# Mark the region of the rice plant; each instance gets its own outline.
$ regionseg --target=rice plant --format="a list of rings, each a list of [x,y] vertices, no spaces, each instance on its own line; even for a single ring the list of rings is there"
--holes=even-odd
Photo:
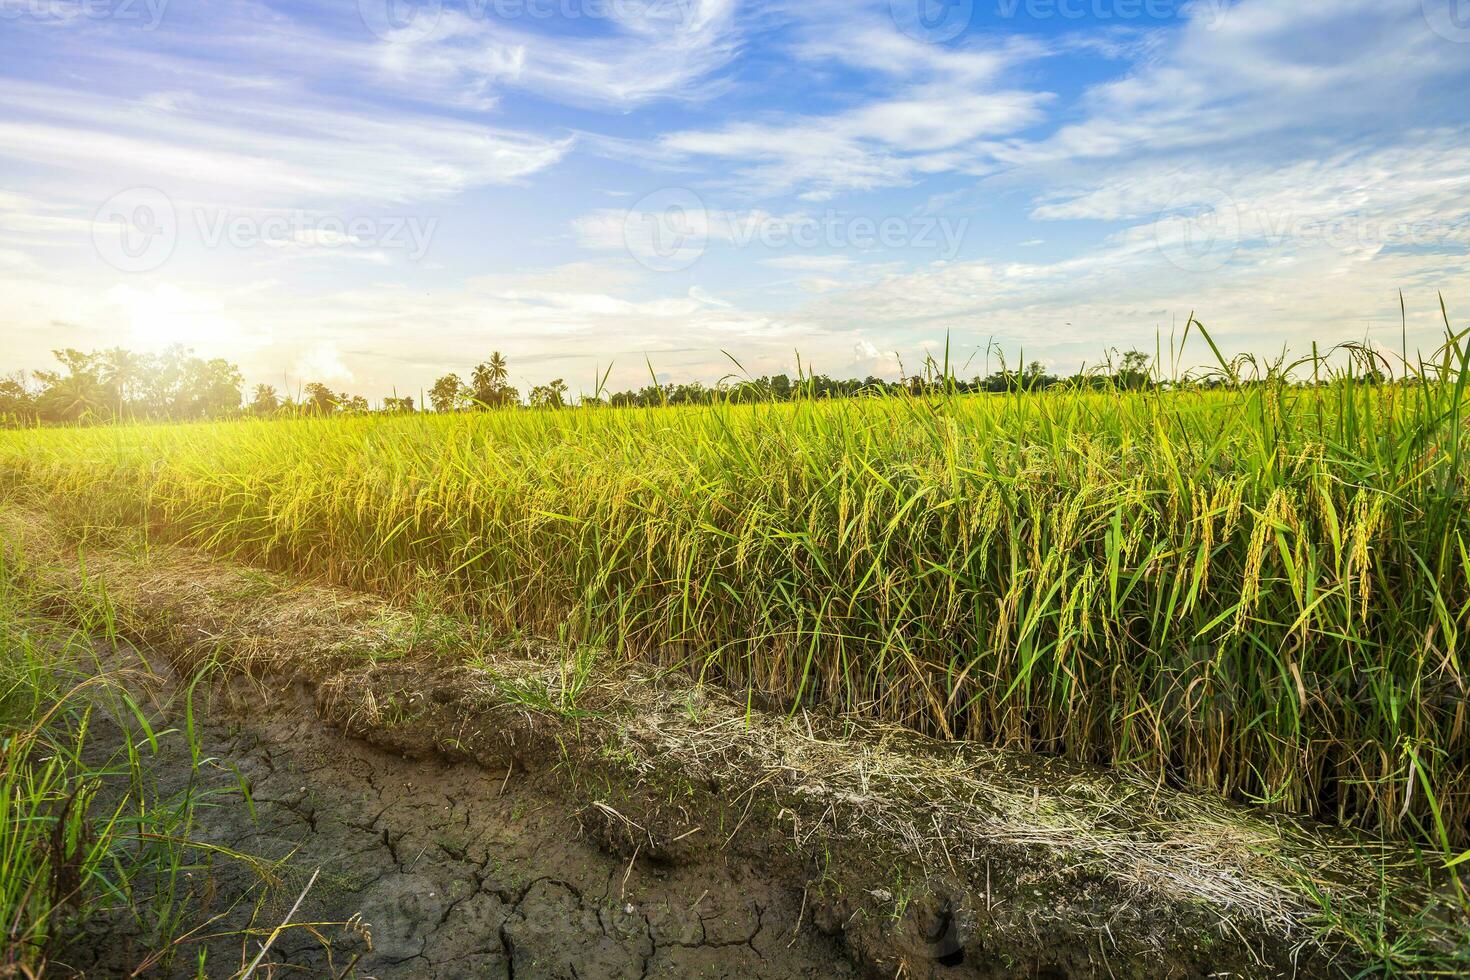
[[[0,976],[40,977],[65,959],[89,921],[123,923],[140,944],[136,954],[145,962],[168,967],[202,911],[187,875],[205,869],[212,856],[238,856],[195,838],[199,810],[213,805],[220,791],[200,789],[191,778],[183,791],[164,793],[156,786],[153,758],[171,742],[188,742],[193,773],[203,766],[193,725],[193,690],[187,691],[184,729],[160,727],[114,672],[104,669],[97,644],[112,644],[105,594],[71,596],[82,629],[66,629],[35,615],[40,597],[32,594],[15,556],[0,548],[0,926]]]
[[[1087,389],[961,396],[938,384],[925,396],[640,410],[600,408],[40,430],[0,434],[0,486],[81,526],[131,524],[241,558],[395,596],[419,595],[428,576],[446,603],[493,626],[607,646],[623,656],[676,666],[791,707],[812,704],[889,719],[924,732],[1144,770],[1166,780],[1377,831],[1413,836],[1443,851],[1470,843],[1470,721],[1460,638],[1470,604],[1464,417],[1467,335],[1450,333],[1433,357],[1398,361],[1357,346],[1292,362],[1220,357],[1214,370],[1129,390]]]

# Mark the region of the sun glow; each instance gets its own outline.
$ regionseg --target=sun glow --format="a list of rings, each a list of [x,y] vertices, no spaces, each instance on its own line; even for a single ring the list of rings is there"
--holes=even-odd
[[[120,322],[127,326],[132,346],[148,349],[156,349],[180,343],[202,354],[233,350],[252,333],[227,312],[219,300],[165,283],[146,288],[120,284],[108,291],[107,298],[117,311]]]

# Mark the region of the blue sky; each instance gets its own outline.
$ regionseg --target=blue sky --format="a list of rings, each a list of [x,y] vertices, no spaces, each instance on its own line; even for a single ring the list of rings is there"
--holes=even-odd
[[[152,348],[175,341],[238,361],[251,381],[322,381],[371,396],[414,391],[503,349],[522,388],[555,376],[589,389],[597,366],[612,363],[614,385],[638,385],[649,373],[713,381],[732,369],[726,350],[753,373],[794,369],[796,356],[833,375],[892,375],[950,341],[966,358],[991,343],[1068,371],[1112,348],[1148,347],[1195,311],[1227,348],[1265,352],[1362,338],[1399,348],[1398,290],[1411,304],[1410,343],[1433,346],[1441,289],[1453,313],[1470,309],[1470,0],[887,0],[874,4],[820,0],[353,0],[331,3],[210,0],[0,0],[0,371],[44,365],[53,346]]]

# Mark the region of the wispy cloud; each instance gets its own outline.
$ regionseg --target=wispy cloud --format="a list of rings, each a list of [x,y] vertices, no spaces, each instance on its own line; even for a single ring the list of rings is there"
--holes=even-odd
[[[265,205],[352,199],[395,202],[441,198],[481,185],[513,182],[556,163],[569,149],[572,139],[535,136],[427,116],[223,98],[193,98],[184,106],[71,91],[57,86],[11,83],[7,92],[9,113],[0,123],[0,157],[94,176],[93,195],[145,181],[195,189],[211,189]]]
[[[640,2],[565,5],[560,9],[574,15],[575,24],[553,17],[537,31],[538,18],[503,16],[496,4],[472,4],[464,11],[445,12],[431,25],[412,24],[383,38],[377,49],[380,67],[389,75],[453,102],[473,101],[487,106],[505,89],[528,91],[560,103],[628,108],[656,99],[698,100],[714,93],[708,77],[727,64],[740,48],[735,0],[647,0]],[[527,11],[541,9],[529,4],[502,9]]]
[[[861,104],[821,114],[783,113],[729,123],[716,129],[679,130],[660,138],[659,149],[678,158],[732,161],[740,185],[752,195],[795,193],[808,200],[828,200],[842,193],[908,185],[928,175],[957,171],[983,173],[989,167],[970,145],[1019,131],[1042,120],[1052,93],[1018,88],[1006,72],[1046,52],[1046,46],[1025,40],[955,49],[926,44],[896,32],[891,25],[858,12],[844,16],[828,10],[829,21],[812,14],[791,50],[814,67],[833,65],[875,73],[876,91]]]

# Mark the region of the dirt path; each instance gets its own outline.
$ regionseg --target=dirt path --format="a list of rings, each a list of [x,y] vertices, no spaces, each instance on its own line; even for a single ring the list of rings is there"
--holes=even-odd
[[[120,636],[184,675],[215,669],[240,693],[237,717],[213,712],[204,749],[238,765],[256,797],[257,822],[242,805],[204,820],[221,843],[273,859],[289,854],[293,872],[258,915],[242,906],[220,920],[236,937],[211,946],[209,976],[226,976],[255,950],[241,950],[240,927],[278,923],[314,869],[322,871],[300,914],[318,922],[366,921],[372,941],[333,925],[331,953],[309,931],[288,932],[271,956],[331,976],[353,960],[366,976],[825,976],[864,974],[888,977],[1323,977],[1357,973],[1362,932],[1323,928],[1323,896],[1343,923],[1406,929],[1436,955],[1455,948],[1462,931],[1447,900],[1417,878],[1411,855],[1330,827],[1163,786],[1144,774],[1064,762],[972,743],[942,743],[859,718],[768,711],[687,675],[562,649],[544,640],[496,637],[468,620],[155,542],[100,536],[79,550],[43,514],[0,508],[0,527],[16,544],[48,616],[82,625],[103,616]],[[247,874],[221,872],[214,910],[244,891]]]
[[[406,760],[345,737],[298,704],[267,713],[215,710],[201,728],[201,750],[220,761],[204,770],[220,788],[237,785],[237,770],[249,786],[255,814],[236,793],[235,803],[201,811],[203,838],[253,856],[283,861],[281,882],[258,912],[251,903],[259,878],[245,865],[220,858],[202,892],[213,892],[210,912],[227,912],[209,931],[234,934],[254,921],[267,928],[279,921],[315,870],[321,871],[294,920],[352,924],[286,932],[270,949],[268,975],[340,976],[355,961],[355,976],[389,977],[638,978],[645,977],[778,978],[851,976],[838,944],[799,923],[802,892],[726,862],[669,867],[614,858],[587,841],[573,815],[554,805],[527,778],[489,774],[472,765]],[[77,945],[62,962],[93,976],[126,975],[130,947],[125,932],[111,927]],[[206,942],[208,976],[228,976],[259,949],[236,934]],[[178,790],[192,769],[183,746],[175,746],[152,763],[162,791]],[[194,975],[198,944],[189,944],[175,962],[176,974]]]

